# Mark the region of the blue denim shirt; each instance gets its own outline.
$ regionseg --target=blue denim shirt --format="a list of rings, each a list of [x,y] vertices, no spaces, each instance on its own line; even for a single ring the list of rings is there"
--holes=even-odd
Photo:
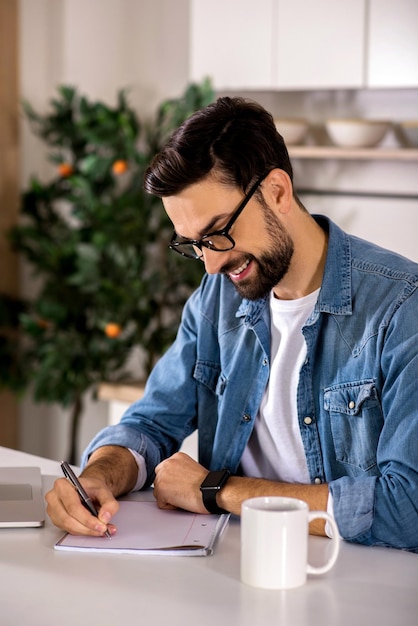
[[[326,218],[316,216],[317,221],[329,232],[329,244],[323,281],[316,305],[303,330],[307,345],[307,358],[300,372],[297,396],[299,423],[311,482],[327,482],[333,498],[334,513],[342,538],[367,545],[384,545],[418,551],[418,265],[400,256],[347,234]],[[144,397],[129,408],[118,425],[107,427],[97,435],[86,451],[83,462],[92,451],[101,445],[116,444],[132,448],[145,457],[149,484],[153,481],[155,464],[177,451],[186,436],[198,428],[200,462],[209,469],[229,468],[232,473],[239,473],[241,456],[249,439],[269,376],[270,352],[270,317],[267,298],[254,301],[243,300],[228,279],[220,275],[205,275],[199,288],[186,303],[176,341],[157,364],[148,380]]]

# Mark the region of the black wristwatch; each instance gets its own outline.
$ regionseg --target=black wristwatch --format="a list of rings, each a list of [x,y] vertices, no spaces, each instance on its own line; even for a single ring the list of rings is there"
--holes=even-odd
[[[223,514],[229,512],[217,506],[216,495],[226,483],[230,476],[230,473],[228,469],[223,469],[218,471],[210,471],[202,483],[200,487],[202,494],[203,504],[208,511],[213,514]]]

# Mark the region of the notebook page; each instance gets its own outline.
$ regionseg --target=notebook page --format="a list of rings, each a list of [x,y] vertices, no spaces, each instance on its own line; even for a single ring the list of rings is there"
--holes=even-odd
[[[112,520],[119,530],[112,538],[65,535],[56,545],[56,549],[69,549],[93,551],[120,552],[167,553],[197,552],[211,553],[215,542],[228,520],[229,515],[202,515],[179,510],[163,510],[158,508],[156,502],[143,501],[139,502],[129,501],[121,501],[119,510]]]

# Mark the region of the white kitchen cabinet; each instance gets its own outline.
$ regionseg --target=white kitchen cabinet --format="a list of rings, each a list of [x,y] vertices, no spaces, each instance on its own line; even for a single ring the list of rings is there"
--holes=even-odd
[[[354,88],[363,86],[364,71],[363,66],[364,53],[365,0],[285,0],[212,0],[208,3],[201,0],[191,0],[190,33],[190,79],[198,81],[210,75],[216,89],[299,89],[322,88]]]
[[[368,72],[367,83],[369,87],[381,88],[390,87],[418,87],[418,0],[369,0],[370,5],[369,24],[369,39]]]
[[[273,89],[273,28],[277,0],[198,0],[190,0],[190,79],[198,82],[209,75],[216,89]]]
[[[418,0],[210,0],[190,0],[190,79],[197,81],[209,76],[217,90],[291,90],[385,88],[418,87]]]
[[[277,0],[278,4],[275,40],[276,44],[275,61],[275,87],[286,89],[360,88],[364,85],[365,32],[366,0],[286,0]]]

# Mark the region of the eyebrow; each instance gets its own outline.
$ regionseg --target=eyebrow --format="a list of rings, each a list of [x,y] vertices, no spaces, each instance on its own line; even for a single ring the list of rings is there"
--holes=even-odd
[[[212,230],[214,229],[216,224],[225,220],[226,220],[226,224],[229,219],[230,219],[231,215],[231,213],[223,213],[213,217],[204,229],[200,230],[199,233],[200,237],[202,237],[207,234],[211,234],[209,233],[214,231]]]
[[[228,221],[231,215],[230,213],[224,213],[215,216],[207,223],[205,227],[198,232],[197,240],[212,232],[216,224],[220,221],[224,220]],[[182,235],[176,231],[176,234],[184,239],[191,239]]]

